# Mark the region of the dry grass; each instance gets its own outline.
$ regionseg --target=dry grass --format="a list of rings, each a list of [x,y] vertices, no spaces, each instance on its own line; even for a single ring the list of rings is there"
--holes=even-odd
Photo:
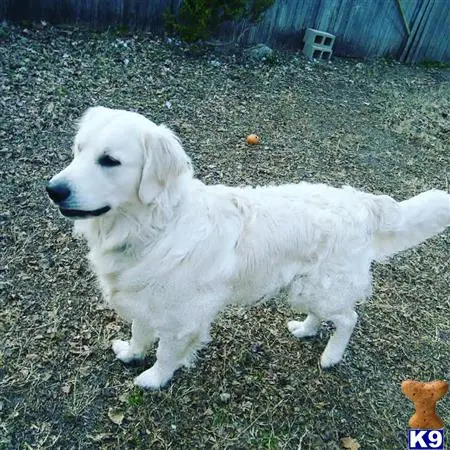
[[[359,308],[360,318],[344,362],[332,371],[321,371],[317,362],[331,328],[325,326],[317,339],[294,341],[284,325],[293,315],[280,298],[251,309],[229,309],[214,325],[212,342],[200,355],[196,369],[179,373],[166,391],[142,393],[132,386],[132,378],[143,368],[127,367],[114,359],[109,347],[112,338],[128,335],[129,328],[104,307],[84,259],[85,247],[71,238],[70,227],[49,205],[43,189],[46,180],[69,162],[74,121],[86,107],[94,104],[135,109],[179,132],[202,180],[236,185],[304,180],[353,185],[374,192],[384,192],[401,199],[432,187],[448,189],[450,110],[450,81],[448,69],[412,68],[384,61],[362,63],[338,59],[326,66],[310,64],[298,55],[279,55],[276,66],[249,66],[238,56],[192,55],[180,44],[171,45],[147,35],[133,37],[36,27],[29,30],[4,26],[0,29],[1,89],[2,118],[0,122],[2,195],[0,215],[2,243],[0,325],[0,449],[50,448],[255,449],[336,449],[342,436],[353,436],[364,449],[405,449],[405,433],[412,406],[398,389],[404,378],[424,379],[450,378],[449,234],[444,234],[393,259],[389,264],[374,267],[374,294],[372,300]],[[253,131],[262,137],[262,146],[248,148],[243,138]],[[439,414],[450,425],[450,396],[439,404]]]

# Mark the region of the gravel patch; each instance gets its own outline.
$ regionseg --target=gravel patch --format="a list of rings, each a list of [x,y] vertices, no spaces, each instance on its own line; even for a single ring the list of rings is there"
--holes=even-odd
[[[317,338],[298,342],[289,335],[285,322],[295,316],[280,297],[250,309],[230,308],[214,323],[212,343],[200,353],[195,370],[181,370],[166,391],[142,392],[133,387],[132,380],[143,368],[125,366],[114,358],[109,343],[115,337],[127,337],[130,329],[105,307],[85,260],[86,247],[71,237],[71,226],[50,207],[43,189],[47,180],[69,162],[75,122],[86,107],[98,104],[137,111],[176,130],[194,163],[197,176],[206,182],[239,185],[307,181],[351,185],[375,193],[386,193],[400,200],[430,188],[448,189],[450,158],[450,71],[445,69],[404,66],[391,61],[359,61],[334,58],[331,64],[314,64],[295,53],[277,53],[271,64],[255,64],[236,51],[222,54],[190,48],[178,42],[143,34],[134,36],[37,25],[27,28],[4,25],[0,26],[0,105],[1,200],[0,330],[0,448],[295,449],[337,449],[344,437],[353,438],[365,449],[405,449],[407,422],[414,408],[399,390],[402,379],[450,379],[450,279],[449,264],[450,235],[446,233],[381,265],[374,265],[374,292],[372,300],[359,307],[360,318],[343,363],[331,371],[321,371],[317,363],[331,329],[325,325]],[[450,425],[450,396],[438,404],[439,415]],[[261,145],[247,146],[245,137],[252,132],[261,137]],[[152,354],[144,364],[152,364]]]

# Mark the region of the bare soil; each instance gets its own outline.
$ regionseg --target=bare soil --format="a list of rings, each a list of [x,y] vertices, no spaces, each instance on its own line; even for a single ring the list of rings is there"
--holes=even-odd
[[[291,338],[285,323],[296,315],[278,298],[248,309],[230,308],[214,323],[212,343],[200,353],[196,369],[179,371],[168,388],[158,392],[140,392],[131,381],[143,368],[126,366],[113,358],[110,340],[129,335],[129,327],[104,305],[85,259],[86,247],[71,237],[71,224],[59,216],[48,202],[44,189],[47,180],[69,162],[76,120],[87,106],[98,105],[136,110],[177,130],[203,181],[236,185],[305,181],[351,185],[375,193],[386,193],[400,200],[431,188],[448,189],[450,158],[450,70],[443,68],[409,67],[390,61],[362,61],[334,59],[331,64],[310,63],[298,53],[280,54],[268,65],[248,62],[240,53],[223,55],[208,50],[196,55],[181,43],[145,34],[123,36],[39,25],[25,27],[0,26],[0,151],[1,155],[0,374],[0,448],[125,449],[337,449],[345,436],[357,441],[363,449],[406,449],[406,429],[414,407],[399,391],[403,379],[450,379],[450,236],[448,232],[399,255],[384,265],[374,265],[374,291],[372,299],[359,307],[360,318],[342,365],[324,372],[317,363],[331,329],[326,323],[318,337],[304,342]],[[450,427],[450,395],[437,406],[440,415]],[[261,146],[247,146],[244,137],[252,132],[261,136]],[[144,364],[152,364],[153,354]]]

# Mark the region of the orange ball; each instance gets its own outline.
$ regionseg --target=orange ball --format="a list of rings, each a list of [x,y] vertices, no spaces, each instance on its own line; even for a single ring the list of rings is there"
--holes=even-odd
[[[260,143],[260,138],[255,134],[249,134],[251,135],[247,136],[247,143],[250,145],[256,145]]]

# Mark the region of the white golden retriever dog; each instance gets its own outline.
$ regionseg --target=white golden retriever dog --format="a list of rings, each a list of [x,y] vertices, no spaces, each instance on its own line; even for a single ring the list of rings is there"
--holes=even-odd
[[[135,378],[135,385],[154,390],[165,385],[177,369],[190,363],[195,352],[209,340],[209,329],[217,314],[229,304],[249,304],[274,295],[282,288],[288,288],[290,303],[294,309],[308,314],[305,321],[290,321],[287,325],[290,332],[298,338],[316,335],[321,321],[330,320],[336,327],[321,357],[321,367],[326,368],[340,363],[357,319],[355,303],[371,294],[371,263],[413,246],[446,229],[450,222],[450,195],[443,191],[432,190],[398,203],[389,196],[367,194],[348,187],[339,189],[320,184],[299,183],[274,187],[236,188],[219,185],[209,186],[194,178],[190,160],[176,136],[165,126],[158,126],[138,113],[95,107],[89,109],[81,119],[74,143],[74,158],[70,165],[51,179],[47,187],[48,194],[64,215],[75,220],[75,232],[84,236],[90,249],[89,260],[99,280],[104,296],[121,317],[132,323],[130,341],[115,340],[112,347],[118,359],[127,362],[144,357],[153,342],[159,340],[155,364]]]

